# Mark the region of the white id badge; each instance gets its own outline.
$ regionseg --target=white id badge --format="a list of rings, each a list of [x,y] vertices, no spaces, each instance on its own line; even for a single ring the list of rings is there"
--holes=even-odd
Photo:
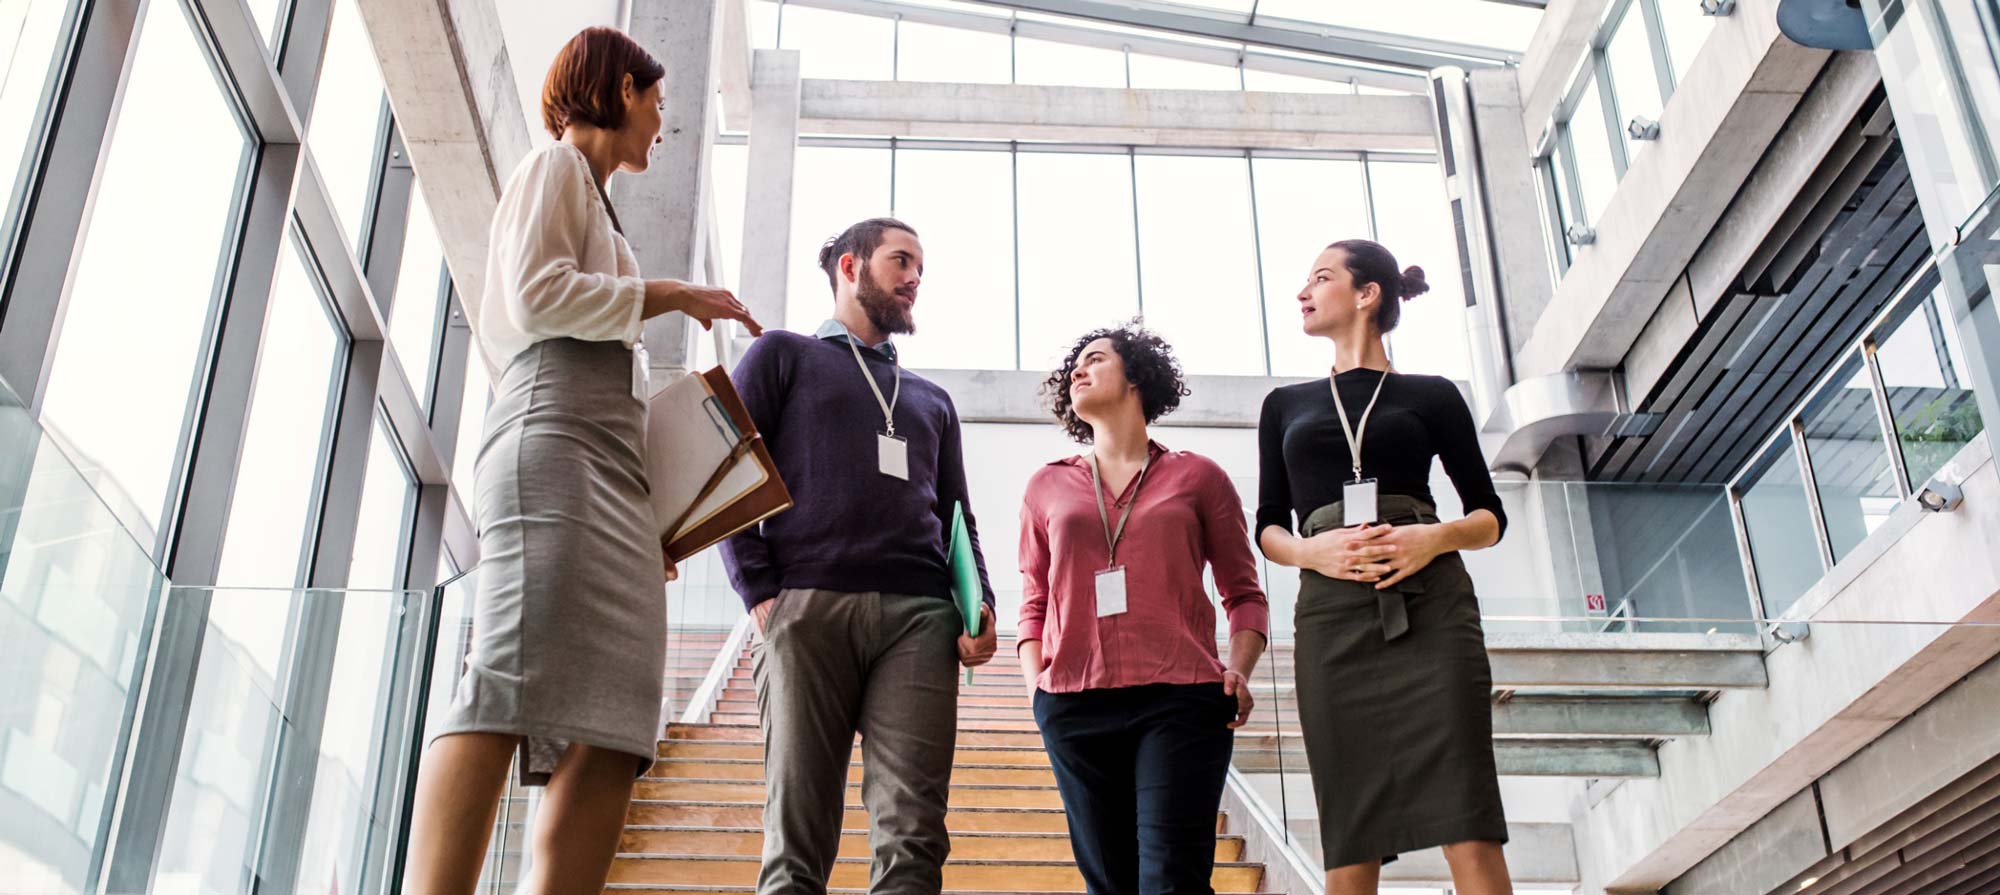
[[[1344,528],[1378,521],[1377,479],[1368,478],[1346,483],[1343,490]]]
[[[881,473],[905,481],[909,480],[907,442],[899,437],[878,433],[878,465]]]
[[[1127,610],[1126,579],[1124,569],[1120,566],[1100,571],[1095,574],[1095,592],[1096,614],[1099,618],[1124,614]]]
[[[649,356],[643,344],[636,344],[633,348],[632,393],[635,399],[643,403],[648,402],[651,397],[649,378]]]

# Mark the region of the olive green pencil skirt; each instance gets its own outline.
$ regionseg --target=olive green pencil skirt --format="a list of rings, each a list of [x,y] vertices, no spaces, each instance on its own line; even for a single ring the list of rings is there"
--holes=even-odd
[[[1393,860],[1401,853],[1468,840],[1506,842],[1507,828],[1498,785],[1491,730],[1491,673],[1472,582],[1458,553],[1446,553],[1389,591],[1304,570],[1296,610],[1296,683],[1299,715],[1317,803],[1325,868]],[[1433,507],[1409,496],[1381,495],[1379,506],[1382,521],[1397,525],[1438,522]],[[1343,506],[1337,503],[1313,511],[1302,528],[1307,536],[1340,526]]]

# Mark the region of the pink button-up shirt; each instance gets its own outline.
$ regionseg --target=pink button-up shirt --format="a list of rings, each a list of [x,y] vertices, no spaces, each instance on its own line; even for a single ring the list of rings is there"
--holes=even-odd
[[[1072,456],[1044,466],[1029,481],[1022,506],[1019,564],[1025,582],[1017,639],[1042,641],[1045,666],[1038,679],[1040,689],[1055,693],[1159,683],[1186,684],[1220,682],[1225,668],[1217,655],[1215,609],[1203,587],[1203,564],[1210,567],[1233,633],[1250,629],[1268,637],[1268,602],[1260,587],[1240,498],[1222,468],[1199,454],[1169,450],[1151,441],[1151,464],[1141,485],[1136,475],[1114,502],[1106,482],[1106,511],[1113,527],[1137,488],[1137,499],[1118,545],[1117,563],[1125,569],[1128,610],[1121,615],[1097,617],[1094,576],[1109,565],[1109,551],[1093,494],[1090,460]]]

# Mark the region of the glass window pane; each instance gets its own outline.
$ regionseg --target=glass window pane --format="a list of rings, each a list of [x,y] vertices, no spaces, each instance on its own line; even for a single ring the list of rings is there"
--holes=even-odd
[[[778,30],[780,12],[777,0],[751,0],[747,9],[748,15],[747,24],[751,46],[755,48],[777,48]]]
[[[1088,330],[1127,319],[1138,312],[1135,243],[1132,207],[1131,162],[1128,156],[1023,152],[1018,155],[1020,306],[1023,368],[1034,370],[1053,369],[1074,340]]]
[[[376,158],[385,143],[381,129],[385,102],[381,75],[355,0],[335,0],[324,58],[307,129],[307,142],[329,194],[330,202],[352,245],[358,248],[368,224],[367,215]]]
[[[1983,428],[1954,322],[1934,294],[1916,307],[1879,346],[1877,356],[1912,491],[1918,489]]]
[[[293,587],[302,584],[306,548],[312,533],[331,403],[336,395],[344,342],[295,240],[289,240],[287,250],[281,256],[270,302],[216,582],[227,587]]]
[[[1330,343],[1304,335],[1297,296],[1303,289],[1314,261],[1327,245],[1342,239],[1368,237],[1369,225],[1360,162],[1316,159],[1257,159],[1253,160],[1265,307],[1273,376],[1316,376],[1329,371],[1333,355]]]
[[[1563,233],[1568,217],[1567,181],[1563,174],[1566,167],[1566,160],[1558,154],[1541,160],[1536,166],[1538,197],[1538,205],[1553,231],[1546,243],[1549,249],[1552,278],[1558,282],[1570,263],[1569,246]]]
[[[1015,83],[1034,85],[1081,86],[1120,88],[1127,86],[1125,55],[1122,51],[1027,38],[1016,38],[1015,43]]]
[[[788,266],[787,329],[810,333],[833,313],[832,290],[826,274],[816,266],[819,249],[854,223],[890,212],[890,152],[886,149],[873,149],[801,146],[796,151],[790,260]],[[787,18],[802,7],[788,6]]]
[[[908,366],[978,369],[1014,369],[1014,255],[1011,156],[999,151],[898,150],[895,165],[897,217],[917,229],[924,252],[925,267],[915,312],[918,332],[903,341],[902,361]]]
[[[1188,373],[1261,375],[1265,371],[1260,301],[1250,207],[1246,158],[1139,155],[1137,165],[1142,308],[1148,326],[1169,341]]]
[[[1136,53],[1130,56],[1131,87],[1138,89],[1171,89],[1242,90],[1242,79],[1235,67]]]
[[[391,440],[385,421],[378,417],[374,422],[358,511],[359,523],[355,535],[347,582],[349,589],[386,589],[400,586],[402,549],[411,515],[411,499],[415,490],[399,449]]]
[[[901,23],[896,48],[897,78],[902,81],[1005,84],[1012,80],[1009,35],[905,21]]]
[[[296,892],[359,893],[364,846],[372,829],[388,821],[375,815],[374,790],[380,783],[381,763],[375,759],[383,751],[377,740],[385,728],[392,652],[399,632],[399,594],[363,591],[337,598],[343,603],[315,775]],[[330,593],[319,599],[336,599]]]
[[[442,313],[444,258],[441,245],[420,184],[415,182],[411,191],[403,249],[388,322],[392,349],[421,405],[428,411],[433,401],[432,388],[434,359],[439,342]]]
[[[1900,496],[1883,439],[1869,378],[1858,355],[1851,354],[1831,381],[1842,384],[1816,397],[1804,415],[1807,450],[1834,558],[1837,562],[1879,525],[1900,504]]]
[[[1389,347],[1397,369],[1407,372],[1431,374],[1458,380],[1470,380],[1471,368],[1464,316],[1466,312],[1461,259],[1441,170],[1433,163],[1401,162],[1370,162],[1369,174],[1376,203],[1377,241],[1388,247],[1402,266],[1422,266],[1431,291],[1404,303],[1398,327],[1390,334]]]
[[[451,469],[451,483],[469,515],[477,521],[474,475],[478,454],[483,441],[483,419],[490,400],[490,384],[484,363],[480,360],[477,350],[469,351]]]
[[[1996,162],[1988,138],[2000,131],[2000,125],[1981,125],[1980,112],[1967,101],[1962,77],[1978,72],[1961,72],[1953,59],[1952,36],[1946,35],[1932,2],[1903,4],[1904,14],[1875,52],[1896,119],[1900,143],[1906,152],[1928,231],[1935,241],[1944,241],[1979,208],[1995,182]],[[1964,36],[1969,42],[1978,43],[1977,33]]]
[[[65,23],[72,5],[71,0],[12,0],[0,4],[0,170],[10,170],[6,194],[12,197],[26,166],[26,150],[43,128],[42,102],[56,54],[65,36]]]
[[[1541,19],[1541,9],[1522,5],[1461,0],[1398,0],[1392,3],[1332,2],[1325,0],[1263,0],[1255,6],[1258,17],[1295,20],[1520,51],[1525,51]]]
[[[895,21],[890,19],[790,4],[782,7],[778,36],[782,48],[800,50],[801,78],[889,80],[893,78]]]
[[[716,144],[711,147],[710,170],[712,181],[712,204],[716,214],[719,233],[719,246],[710,247],[721,255],[718,259],[725,287],[739,291],[742,287],[740,267],[742,247],[743,221],[747,191],[747,145]]]
[[[191,401],[206,354],[205,335],[215,301],[219,262],[225,258],[249,143],[178,3],[147,5],[116,126],[97,186],[97,197],[84,235],[44,401],[44,416],[75,450],[80,464],[104,478],[101,486],[126,525],[149,545],[169,500]],[[173,226],[160,227],[160,209],[173,209]]]
[[[1666,46],[1676,85],[1684,80],[1700,50],[1714,29],[1716,19],[1701,12],[1700,0],[1659,0],[1659,9]]]
[[[1629,160],[1650,143],[1625,137],[1625,126],[1639,116],[1658,122],[1662,108],[1659,81],[1646,31],[1644,10],[1636,1],[1629,6],[1606,49],[1607,61],[1611,71],[1612,87],[1619,115],[1618,129],[1625,143]]]
[[[187,711],[187,725],[153,889],[160,892],[241,892],[255,875],[262,814],[282,724],[279,658],[299,595],[295,592],[256,590],[220,590],[210,595],[210,618]]]
[[[1800,474],[1794,443],[1788,431],[1761,469],[1746,477],[1747,486],[1740,500],[1766,617],[1777,618],[1825,573],[1808,501]]]
[[[1579,222],[1595,227],[1617,187],[1619,178],[1614,164],[1611,145],[1597,79],[1592,77],[1584,90],[1576,110],[1567,124],[1587,219]]]
[[[275,48],[279,42],[278,32],[282,7],[286,5],[285,0],[244,0],[259,28],[259,32],[264,35],[267,49]]]

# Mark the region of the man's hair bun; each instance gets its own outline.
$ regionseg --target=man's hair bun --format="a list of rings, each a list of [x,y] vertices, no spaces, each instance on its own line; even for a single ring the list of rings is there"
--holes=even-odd
[[[1426,293],[1430,289],[1424,270],[1419,266],[1413,265],[1406,268],[1401,275],[1401,296],[1404,301]]]

